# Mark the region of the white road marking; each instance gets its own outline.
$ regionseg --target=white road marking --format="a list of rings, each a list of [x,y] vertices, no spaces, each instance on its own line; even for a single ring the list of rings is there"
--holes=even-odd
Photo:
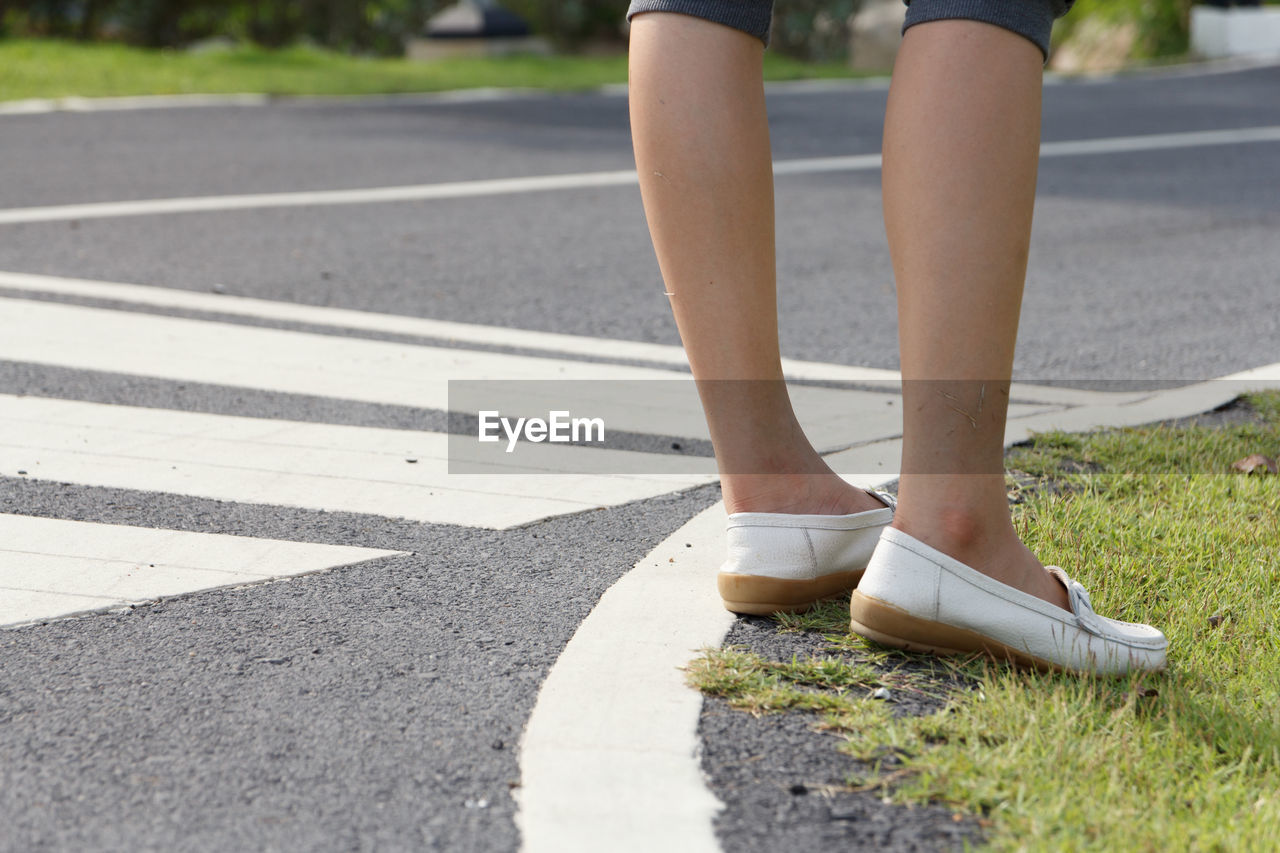
[[[1164,150],[1275,142],[1280,141],[1280,126],[1270,126],[1143,135],[1094,139],[1061,141],[1042,143],[1041,158],[1068,157]]]
[[[719,805],[701,773],[697,727],[702,697],[685,683],[681,668],[702,648],[720,646],[733,620],[719,602],[713,579],[723,556],[724,504],[716,504],[670,536],[609,589],[566,646],[544,682],[522,739],[518,818],[526,852],[598,850],[600,837],[615,839],[628,850],[670,849],[718,852],[713,823]],[[1149,395],[1129,404],[1086,407],[1010,420],[1006,444],[1026,438],[1031,430],[1132,425],[1199,414],[1248,390],[1280,387],[1279,363],[1208,382]],[[833,468],[858,485],[874,488],[898,477],[900,440],[892,438],[826,457]]]
[[[517,792],[524,851],[531,853],[594,853],[604,846],[615,851],[719,851],[711,821],[721,806],[704,784],[697,754],[696,729],[702,697],[684,685],[681,669],[701,648],[719,646],[734,617],[721,607],[713,582],[722,556],[723,505],[717,504],[689,521],[609,589],[578,629],[542,685],[520,745],[522,783]]]
[[[335,328],[424,337],[458,343],[527,349],[559,354],[641,361],[684,369],[689,365],[682,347],[677,346],[527,330],[287,302],[133,284],[0,271],[0,288],[36,293],[46,293],[111,300],[135,305],[198,311]],[[897,381],[898,372],[850,367],[861,379]]]
[[[651,497],[716,480],[711,460],[702,460],[707,473],[662,473],[662,460],[669,459],[687,472],[691,463],[680,457],[556,446],[544,447],[534,466],[493,468],[501,476],[448,474],[447,438],[444,434],[215,415],[0,394],[0,475],[15,476],[20,469],[33,479],[169,493],[248,503],[363,513],[435,523],[500,529],[549,517]],[[648,470],[650,475],[559,474],[546,471],[573,470],[575,456],[586,453],[601,453],[597,470]]]
[[[637,185],[637,176],[633,170],[622,170],[497,179],[489,179],[358,189],[168,198],[0,209],[0,225],[182,213],[440,200]],[[1041,158],[1051,158],[1273,142],[1280,141],[1280,125],[1237,129],[1156,134],[1043,143]],[[881,167],[878,153],[778,161],[774,167],[775,174],[787,175],[876,170]]]
[[[443,410],[448,408],[447,380],[678,380],[685,377],[671,371],[359,339],[19,299],[0,299],[0,358],[76,368]]]
[[[710,438],[691,377],[674,371],[359,339],[21,299],[0,299],[0,359],[175,380],[442,410],[478,410],[493,407],[474,394],[475,386],[459,390],[451,408],[449,380],[503,380],[502,385],[484,388],[485,400],[504,400],[507,414],[544,415],[554,407],[580,416],[601,417],[612,430],[705,439]],[[797,411],[815,446],[827,450],[847,446],[850,442],[898,434],[901,414],[879,393],[798,386],[791,394]],[[553,386],[531,380],[557,380]]]
[[[490,179],[345,190],[285,192],[238,195],[187,197],[118,202],[105,202],[7,209],[0,211],[0,225],[11,224],[183,213],[439,200],[630,185],[637,183],[634,170],[617,171],[500,179]]]
[[[1187,417],[1210,411],[1247,392],[1280,389],[1280,362],[1209,381],[1163,391],[1133,402],[1082,407],[1052,412],[1037,413],[1009,423],[1005,441],[1010,444],[1030,437],[1032,433],[1059,430],[1074,432],[1139,425]]]
[[[645,362],[686,371],[688,364],[686,353],[678,346],[509,328],[310,305],[140,285],[0,271],[0,287],[20,291],[105,299],[137,305],[207,312],[327,327],[416,336],[466,344],[518,348],[559,356],[563,355]],[[791,380],[863,384],[878,391],[897,393],[901,377],[896,370],[833,364],[783,358],[784,374]],[[1058,387],[1044,387],[1015,383],[1012,392],[1014,400],[1059,405],[1075,405],[1141,397],[1145,394],[1105,392]]]
[[[305,574],[403,553],[396,551],[60,520],[0,513],[0,628],[84,612],[143,602],[167,596]]]
[[[205,94],[129,96],[92,98],[71,96],[51,99],[29,99],[0,102],[0,115],[26,115],[56,112],[75,112],[80,113],[201,107],[262,106],[270,103],[270,96],[263,94],[242,93],[221,95]]]

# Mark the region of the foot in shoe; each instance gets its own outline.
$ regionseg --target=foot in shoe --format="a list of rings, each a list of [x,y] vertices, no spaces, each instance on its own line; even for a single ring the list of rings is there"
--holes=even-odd
[[[749,512],[762,513],[825,515],[845,515],[882,508],[886,505],[875,494],[853,486],[832,472],[819,460],[822,470],[809,473],[752,475],[727,475],[722,478],[726,507],[730,514]]]
[[[820,600],[845,594],[857,585],[882,531],[893,519],[894,498],[886,493],[868,492],[879,508],[841,515],[799,514],[772,512],[735,512],[727,518],[728,558],[718,574],[718,588],[726,608],[736,613],[757,614],[804,611]]]
[[[1094,613],[1087,591],[1058,567],[1048,567],[1049,574],[1061,585],[1070,605],[1065,610],[1043,599],[995,580],[901,531],[886,528],[851,601],[851,628],[855,633],[886,646],[941,654],[979,653],[1033,668],[1117,676],[1135,670],[1159,670],[1165,667],[1167,639],[1154,627],[1105,618]]]
[[[979,567],[981,572],[992,579],[1053,604],[1065,610],[1070,610],[1067,592],[1061,583],[1043,565],[1033,552],[1020,541],[1011,525],[1004,531],[994,535],[974,535],[959,541],[932,536],[916,535],[914,530],[903,526],[903,517],[895,517],[894,528],[946,554],[966,566]]]

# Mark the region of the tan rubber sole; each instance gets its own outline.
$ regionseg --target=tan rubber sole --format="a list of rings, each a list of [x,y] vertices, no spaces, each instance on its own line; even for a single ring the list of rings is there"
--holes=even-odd
[[[997,661],[1007,661],[1019,666],[1044,671],[1061,671],[1064,667],[1047,662],[969,630],[920,618],[883,601],[865,595],[855,590],[850,600],[851,631],[882,645],[905,650],[945,655],[983,654]]]
[[[862,570],[827,575],[813,580],[782,579],[722,572],[717,577],[718,589],[726,609],[739,614],[766,615],[778,612],[803,612],[819,601],[844,595],[856,586],[863,574]]]

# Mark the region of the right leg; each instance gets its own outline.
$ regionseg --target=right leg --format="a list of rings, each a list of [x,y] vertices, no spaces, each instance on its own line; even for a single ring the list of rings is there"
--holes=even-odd
[[[763,42],[743,31],[684,14],[645,12],[634,17],[631,30],[629,99],[636,160],[645,211],[667,291],[698,387],[717,457],[727,512],[842,514],[880,508],[883,504],[834,475],[806,438],[795,418],[782,377],[777,330],[772,171],[762,79]]]

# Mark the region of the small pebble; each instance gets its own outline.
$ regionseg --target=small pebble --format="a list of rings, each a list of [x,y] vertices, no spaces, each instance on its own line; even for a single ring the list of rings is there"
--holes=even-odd
[[[28,471],[20,469],[17,472],[18,475],[23,476],[27,475]]]
[[[871,697],[876,700],[890,700],[892,697],[892,693],[886,688],[880,687],[875,689]]]

